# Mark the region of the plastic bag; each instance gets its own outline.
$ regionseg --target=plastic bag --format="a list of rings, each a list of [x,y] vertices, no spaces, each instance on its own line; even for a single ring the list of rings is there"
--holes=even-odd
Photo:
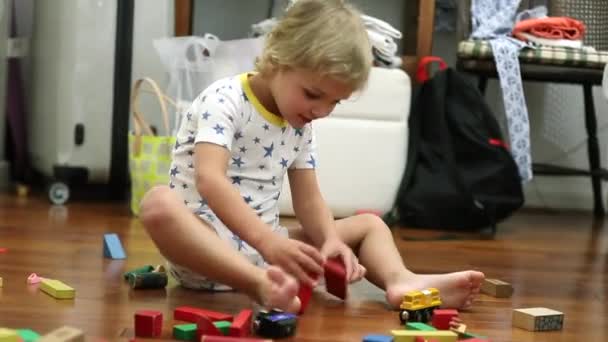
[[[154,41],[154,46],[162,62],[169,74],[169,82],[166,92],[170,97],[176,99],[178,112],[175,116],[176,120],[174,130],[179,126],[179,120],[184,112],[188,109],[192,101],[206,88],[215,81],[222,78],[253,70],[256,57],[260,56],[264,41],[263,37],[226,41],[222,41],[217,37],[211,34],[206,34],[201,37],[195,36],[162,38]]]

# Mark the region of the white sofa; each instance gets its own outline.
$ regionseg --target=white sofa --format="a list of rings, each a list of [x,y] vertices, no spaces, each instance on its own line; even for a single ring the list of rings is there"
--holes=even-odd
[[[405,168],[408,142],[408,122],[411,96],[411,86],[409,77],[400,69],[373,68],[367,88],[336,107],[333,113],[328,117],[314,122],[314,126],[318,150],[318,177],[322,192],[335,217],[344,217],[352,215],[358,210],[371,210],[385,212],[391,209],[397,191]],[[294,214],[288,181],[286,177],[279,203],[281,215],[289,216]]]

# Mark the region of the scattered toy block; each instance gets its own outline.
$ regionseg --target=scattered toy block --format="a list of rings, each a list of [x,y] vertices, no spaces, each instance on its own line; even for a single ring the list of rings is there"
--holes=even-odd
[[[436,329],[443,330],[450,330],[450,321],[456,317],[458,317],[458,311],[453,309],[435,309],[433,312],[432,324]]]
[[[60,281],[55,279],[48,279],[46,278],[41,280],[40,286],[40,290],[57,299],[73,299],[75,296],[75,290],[71,287]]]
[[[63,326],[41,337],[37,342],[85,342],[85,336],[83,332],[79,329],[74,328],[69,326]]]
[[[221,331],[223,335],[229,335],[230,325],[231,327],[231,322],[227,321],[215,321],[217,322],[213,322],[214,326],[219,330]]]
[[[512,285],[506,282],[496,279],[484,279],[481,286],[481,292],[498,298],[509,298],[513,293],[513,289]]]
[[[558,311],[546,308],[537,307],[535,308],[530,308],[514,309],[512,321],[514,327],[516,327],[531,331],[540,331],[561,330],[563,326],[564,314]]]
[[[405,326],[406,330],[429,331],[433,331],[438,330],[434,327],[421,322],[407,322]]]
[[[433,339],[439,342],[457,342],[457,334],[453,332],[445,330],[427,331],[403,330],[392,330],[391,332],[394,338],[394,342],[414,342],[417,337],[421,337],[425,339],[429,340]]]
[[[19,336],[17,331],[15,330],[4,328],[0,328],[0,341],[5,342],[20,342],[21,340]]]
[[[449,330],[454,332],[458,334],[459,336],[462,334],[466,333],[466,325],[462,323],[461,323],[456,326],[451,326]]]
[[[117,234],[112,233],[110,234],[104,234],[104,257],[112,259],[125,259],[126,257],[123,247],[119,238]]]
[[[204,335],[200,337],[200,342],[272,342],[274,341],[268,339],[250,338],[235,337],[229,336],[212,336]]]
[[[364,336],[362,342],[393,342],[393,338],[392,336],[382,335],[371,334],[371,335]]]
[[[201,340],[202,335],[215,336],[225,336],[213,323],[209,318],[203,315],[199,315],[197,319],[197,323],[196,340]]]
[[[178,340],[192,341],[195,340],[196,336],[197,326],[194,322],[189,324],[174,325],[173,330],[173,337]]]
[[[140,310],[135,313],[134,319],[135,321],[135,336],[140,337],[157,337],[161,335],[162,331],[163,320],[163,316],[160,311],[150,310]]]
[[[332,294],[342,299],[346,299],[347,293],[347,289],[348,283],[346,277],[346,269],[341,257],[339,256],[327,260],[324,266],[324,272],[326,284],[327,291]]]
[[[148,273],[153,271],[154,270],[154,266],[150,265],[146,265],[129,271],[128,271],[123,274],[123,276],[124,280],[128,280],[130,274],[135,274]]]
[[[34,331],[30,329],[18,329],[17,332],[21,338],[23,342],[32,342],[37,341],[40,339],[40,335]]]
[[[248,309],[240,311],[234,318],[229,330],[229,336],[240,337],[245,337],[251,335],[252,323],[253,311]]]
[[[231,315],[223,313],[192,307],[186,306],[182,306],[174,309],[174,319],[177,320],[193,323],[197,323],[199,316],[204,316],[213,322],[218,321],[228,321],[232,322],[233,318]]]

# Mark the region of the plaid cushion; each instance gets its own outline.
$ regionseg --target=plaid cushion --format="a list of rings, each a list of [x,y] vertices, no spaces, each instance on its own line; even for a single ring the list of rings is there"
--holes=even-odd
[[[560,47],[540,46],[535,49],[529,48],[525,48],[520,51],[519,57],[521,61],[526,63],[584,67],[602,69],[608,62],[608,51],[595,51],[587,49],[576,49]],[[458,51],[458,57],[468,59],[489,59],[493,57],[491,46],[488,41],[480,40],[467,40],[459,42]]]

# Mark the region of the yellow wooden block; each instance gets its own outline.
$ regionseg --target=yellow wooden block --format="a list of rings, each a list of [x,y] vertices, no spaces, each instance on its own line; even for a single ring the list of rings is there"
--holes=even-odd
[[[457,342],[457,334],[451,331],[444,330],[430,331],[399,330],[392,330],[391,332],[394,338],[394,342],[415,342],[416,337],[422,337],[426,339],[431,339],[435,340],[439,342]]]
[[[41,337],[37,342],[85,342],[85,337],[82,331],[78,329],[68,326],[64,326],[57,329]]]
[[[17,331],[12,329],[0,328],[0,342],[20,342],[21,340],[19,336]]]
[[[75,297],[75,290],[71,287],[58,280],[50,279],[43,279],[40,285],[40,289],[56,299],[71,299]]]

